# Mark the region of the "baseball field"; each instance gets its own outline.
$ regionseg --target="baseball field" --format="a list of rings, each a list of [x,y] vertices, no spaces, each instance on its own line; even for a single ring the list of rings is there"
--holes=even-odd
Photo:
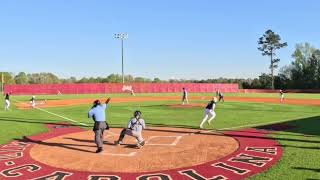
[[[0,179],[6,178],[19,179],[40,178],[71,179],[80,178],[107,179],[216,179],[320,179],[320,163],[319,159],[320,141],[319,123],[320,119],[320,94],[286,94],[284,103],[280,103],[279,93],[257,94],[225,93],[225,102],[219,102],[216,107],[216,117],[210,125],[205,124],[205,129],[200,130],[199,125],[204,115],[204,108],[210,99],[212,94],[206,93],[189,93],[189,104],[181,106],[181,94],[169,93],[161,94],[139,94],[132,96],[127,94],[49,95],[36,95],[36,108],[30,108],[30,96],[11,96],[11,104],[10,111],[0,110],[0,152],[1,170]],[[95,99],[106,100],[108,96],[112,98],[107,111],[107,118],[110,128],[105,135],[105,148],[107,152],[102,156],[94,153],[95,147],[92,130],[93,121],[87,118],[87,113]],[[143,134],[146,140],[146,144],[141,150],[130,146],[135,140],[128,137],[126,146],[116,147],[112,144],[119,134],[121,129],[127,126],[128,121],[135,110],[140,110],[148,128]],[[24,151],[24,156],[11,153]],[[99,168],[93,170],[92,166],[98,166],[94,163],[99,163]],[[21,162],[18,158],[25,158]],[[2,97],[0,103],[4,104]],[[233,156],[239,157],[237,161]],[[13,147],[9,152],[8,147]],[[144,175],[138,174],[142,171]]]

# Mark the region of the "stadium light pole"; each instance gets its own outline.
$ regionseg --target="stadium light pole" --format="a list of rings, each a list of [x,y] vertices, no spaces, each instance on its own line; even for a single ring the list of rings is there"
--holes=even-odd
[[[4,80],[3,71],[1,74],[1,94],[4,94],[4,91],[3,93],[4,89]]]
[[[127,39],[128,38],[128,34],[126,33],[116,33],[115,35],[114,33],[114,38],[119,39],[121,39],[121,49],[122,65],[122,83],[124,83],[124,62],[123,47],[123,43],[124,39]]]

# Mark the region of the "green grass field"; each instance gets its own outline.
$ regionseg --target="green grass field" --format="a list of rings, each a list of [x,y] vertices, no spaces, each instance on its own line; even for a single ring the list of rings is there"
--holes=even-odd
[[[219,129],[230,128],[239,129],[247,127],[259,127],[266,124],[275,124],[279,122],[287,122],[295,127],[292,129],[275,133],[272,136],[282,144],[284,149],[284,154],[282,160],[270,170],[262,174],[252,177],[252,179],[320,179],[320,163],[319,159],[320,153],[320,107],[312,106],[303,106],[280,104],[246,103],[242,102],[227,102],[223,103],[219,103],[216,109],[217,116],[212,126],[210,127],[206,125],[206,128],[212,128]],[[128,120],[132,115],[133,111],[137,109],[141,110],[148,126],[168,126],[192,128],[198,128],[203,116],[204,110],[202,107],[184,108],[175,108],[167,106],[169,104],[176,104],[181,102],[174,101],[123,103],[112,103],[112,100],[107,111],[108,121],[112,127],[122,127],[126,126]],[[45,124],[50,123],[67,122],[64,119],[35,109],[20,110],[16,109],[12,101],[11,111],[5,112],[3,107],[0,111],[0,144],[4,144],[14,139],[47,131]],[[91,128],[93,121],[87,118],[87,113],[92,104],[75,106],[48,108],[46,110],[89,125],[83,128]],[[97,95],[74,95],[52,96],[37,96],[37,99],[45,99],[49,100],[56,99],[95,98],[107,97],[102,94]],[[320,99],[320,94],[286,94],[286,98]],[[231,93],[224,96],[262,97],[279,97],[279,94],[233,94]],[[27,102],[30,98],[30,96],[14,96],[10,99]],[[140,94],[137,96],[164,96],[181,95],[171,93],[169,94]],[[213,94],[199,94],[195,93],[188,96],[208,96]],[[126,94],[113,94],[112,97],[127,96]],[[205,100],[195,102],[206,104]],[[4,104],[3,97],[0,103]]]

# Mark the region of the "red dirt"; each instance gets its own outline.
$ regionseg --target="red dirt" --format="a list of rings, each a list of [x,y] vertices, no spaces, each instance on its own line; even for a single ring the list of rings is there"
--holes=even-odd
[[[138,102],[148,102],[163,101],[172,100],[181,101],[181,97],[177,96],[162,96],[152,97],[144,96],[142,97],[136,96],[134,97],[116,97],[112,98],[112,103]],[[46,102],[40,102],[36,107],[58,107],[62,106],[85,105],[89,105],[96,99],[92,99],[77,99],[55,100],[49,100]],[[225,101],[247,102],[270,103],[277,104],[281,104],[280,99],[278,98],[266,98],[244,97],[225,97]],[[282,104],[305,105],[320,106],[320,99],[285,99]],[[195,96],[190,98],[190,101],[195,100],[208,100],[212,97]],[[30,108],[30,103],[17,103],[17,108]],[[202,104],[196,103],[198,104],[190,103],[192,104],[182,106],[178,105],[173,106],[180,107],[186,107],[203,106],[206,104]],[[107,99],[101,99],[103,101]]]
[[[105,150],[102,154],[98,154],[94,153],[96,148],[93,142],[94,135],[92,131],[87,131],[63,135],[47,140],[40,144],[36,145],[31,149],[30,154],[32,158],[47,165],[54,167],[70,170],[97,172],[103,172],[107,170],[110,172],[144,172],[149,171],[164,170],[187,167],[196,165],[222,158],[232,153],[237,150],[239,146],[237,140],[231,137],[218,134],[211,132],[207,132],[204,134],[195,133],[199,131],[189,129],[167,128],[158,128],[154,130],[144,131],[143,135],[146,140],[146,144],[143,148],[139,149],[132,147],[136,142],[135,138],[125,137],[124,142],[132,145],[113,146],[113,142],[118,138],[121,129],[112,129],[112,132],[108,131],[105,137],[106,142],[104,146]],[[51,146],[51,145],[59,144],[59,146]]]
[[[280,144],[276,141],[268,137],[269,131],[252,129],[246,129],[239,131],[228,131],[223,134],[214,133],[210,131],[202,131],[198,132],[192,129],[172,128],[156,128],[151,131],[147,130],[142,133],[147,141],[145,146],[141,149],[136,149],[126,145],[114,146],[105,141],[105,151],[101,155],[94,152],[96,148],[93,139],[93,133],[74,126],[51,124],[48,126],[50,130],[49,132],[24,138],[22,141],[14,141],[5,145],[0,145],[0,168],[0,179],[15,179],[19,180],[32,179],[142,179],[190,179],[192,174],[196,174],[204,179],[215,177],[218,179],[245,179],[248,177],[265,171],[277,163],[282,158],[282,149]],[[106,140],[111,141],[115,139],[119,134],[120,129],[111,129],[111,131],[107,131],[105,135]],[[131,151],[136,151],[135,155],[113,157],[110,152],[115,154],[120,153],[124,154]],[[125,143],[134,143],[134,139],[125,137]],[[254,160],[251,158],[261,158],[261,160]],[[181,138],[177,138],[171,136],[181,136]],[[162,145],[164,144],[174,144],[172,145]]]

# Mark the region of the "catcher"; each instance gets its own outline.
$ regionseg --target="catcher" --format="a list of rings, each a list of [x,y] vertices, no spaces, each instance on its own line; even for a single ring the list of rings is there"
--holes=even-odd
[[[140,147],[144,146],[145,142],[142,136],[142,130],[146,128],[144,119],[141,118],[141,111],[138,110],[134,112],[134,117],[130,120],[128,124],[128,128],[124,128],[121,132],[118,141],[115,141],[115,145],[120,145],[123,143],[123,139],[125,136],[126,135],[132,136],[136,138],[138,142],[137,145],[138,148],[142,148]]]

